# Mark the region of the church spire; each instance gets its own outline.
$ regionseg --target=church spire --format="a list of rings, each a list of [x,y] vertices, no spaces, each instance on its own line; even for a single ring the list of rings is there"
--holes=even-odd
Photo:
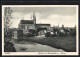
[[[34,11],[33,16],[33,21],[35,25],[36,23],[36,16]]]

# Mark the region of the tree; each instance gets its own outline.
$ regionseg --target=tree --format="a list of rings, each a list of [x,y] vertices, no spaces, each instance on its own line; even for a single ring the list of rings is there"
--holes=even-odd
[[[51,33],[49,32],[48,32],[44,35],[47,37],[51,37]]]
[[[11,15],[13,11],[12,10],[10,7],[5,7],[4,10],[4,32],[5,38],[9,38],[7,37],[11,35],[9,30],[10,28],[12,23],[11,22],[12,16]]]
[[[10,28],[12,24],[11,20],[12,18],[11,14],[12,14],[13,11],[12,10],[10,7],[5,7],[4,10],[4,52],[16,52],[16,50],[13,43],[11,41],[10,43],[12,36],[12,30],[11,32]]]

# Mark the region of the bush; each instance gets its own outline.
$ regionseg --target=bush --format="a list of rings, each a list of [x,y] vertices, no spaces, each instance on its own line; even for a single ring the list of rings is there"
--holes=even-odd
[[[7,31],[9,32],[4,32],[4,42],[6,42],[11,41],[13,34],[13,32],[11,31]]]
[[[55,37],[56,35],[55,34],[51,34],[51,37]]]
[[[61,33],[60,31],[59,36],[61,37],[65,37],[67,35],[65,33]]]
[[[51,37],[51,33],[49,32],[48,31],[45,35],[45,37]]]
[[[16,52],[16,50],[13,43],[11,42],[5,42],[4,48],[4,52]]]
[[[76,36],[76,32],[71,32],[71,36]]]
[[[29,33],[25,36],[28,37],[34,37],[34,35]]]

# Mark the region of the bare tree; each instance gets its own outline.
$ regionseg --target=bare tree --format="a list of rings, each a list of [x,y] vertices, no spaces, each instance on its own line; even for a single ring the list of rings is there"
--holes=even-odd
[[[12,16],[11,15],[13,11],[12,10],[10,7],[5,7],[4,10],[4,34],[6,38],[10,35],[8,35],[10,27],[12,23],[11,22]]]

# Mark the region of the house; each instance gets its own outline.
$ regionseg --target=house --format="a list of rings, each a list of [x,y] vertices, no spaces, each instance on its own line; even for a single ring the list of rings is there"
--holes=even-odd
[[[21,20],[19,24],[19,29],[23,30],[23,34],[29,33],[30,28],[31,29],[35,29],[35,26],[33,20]]]

